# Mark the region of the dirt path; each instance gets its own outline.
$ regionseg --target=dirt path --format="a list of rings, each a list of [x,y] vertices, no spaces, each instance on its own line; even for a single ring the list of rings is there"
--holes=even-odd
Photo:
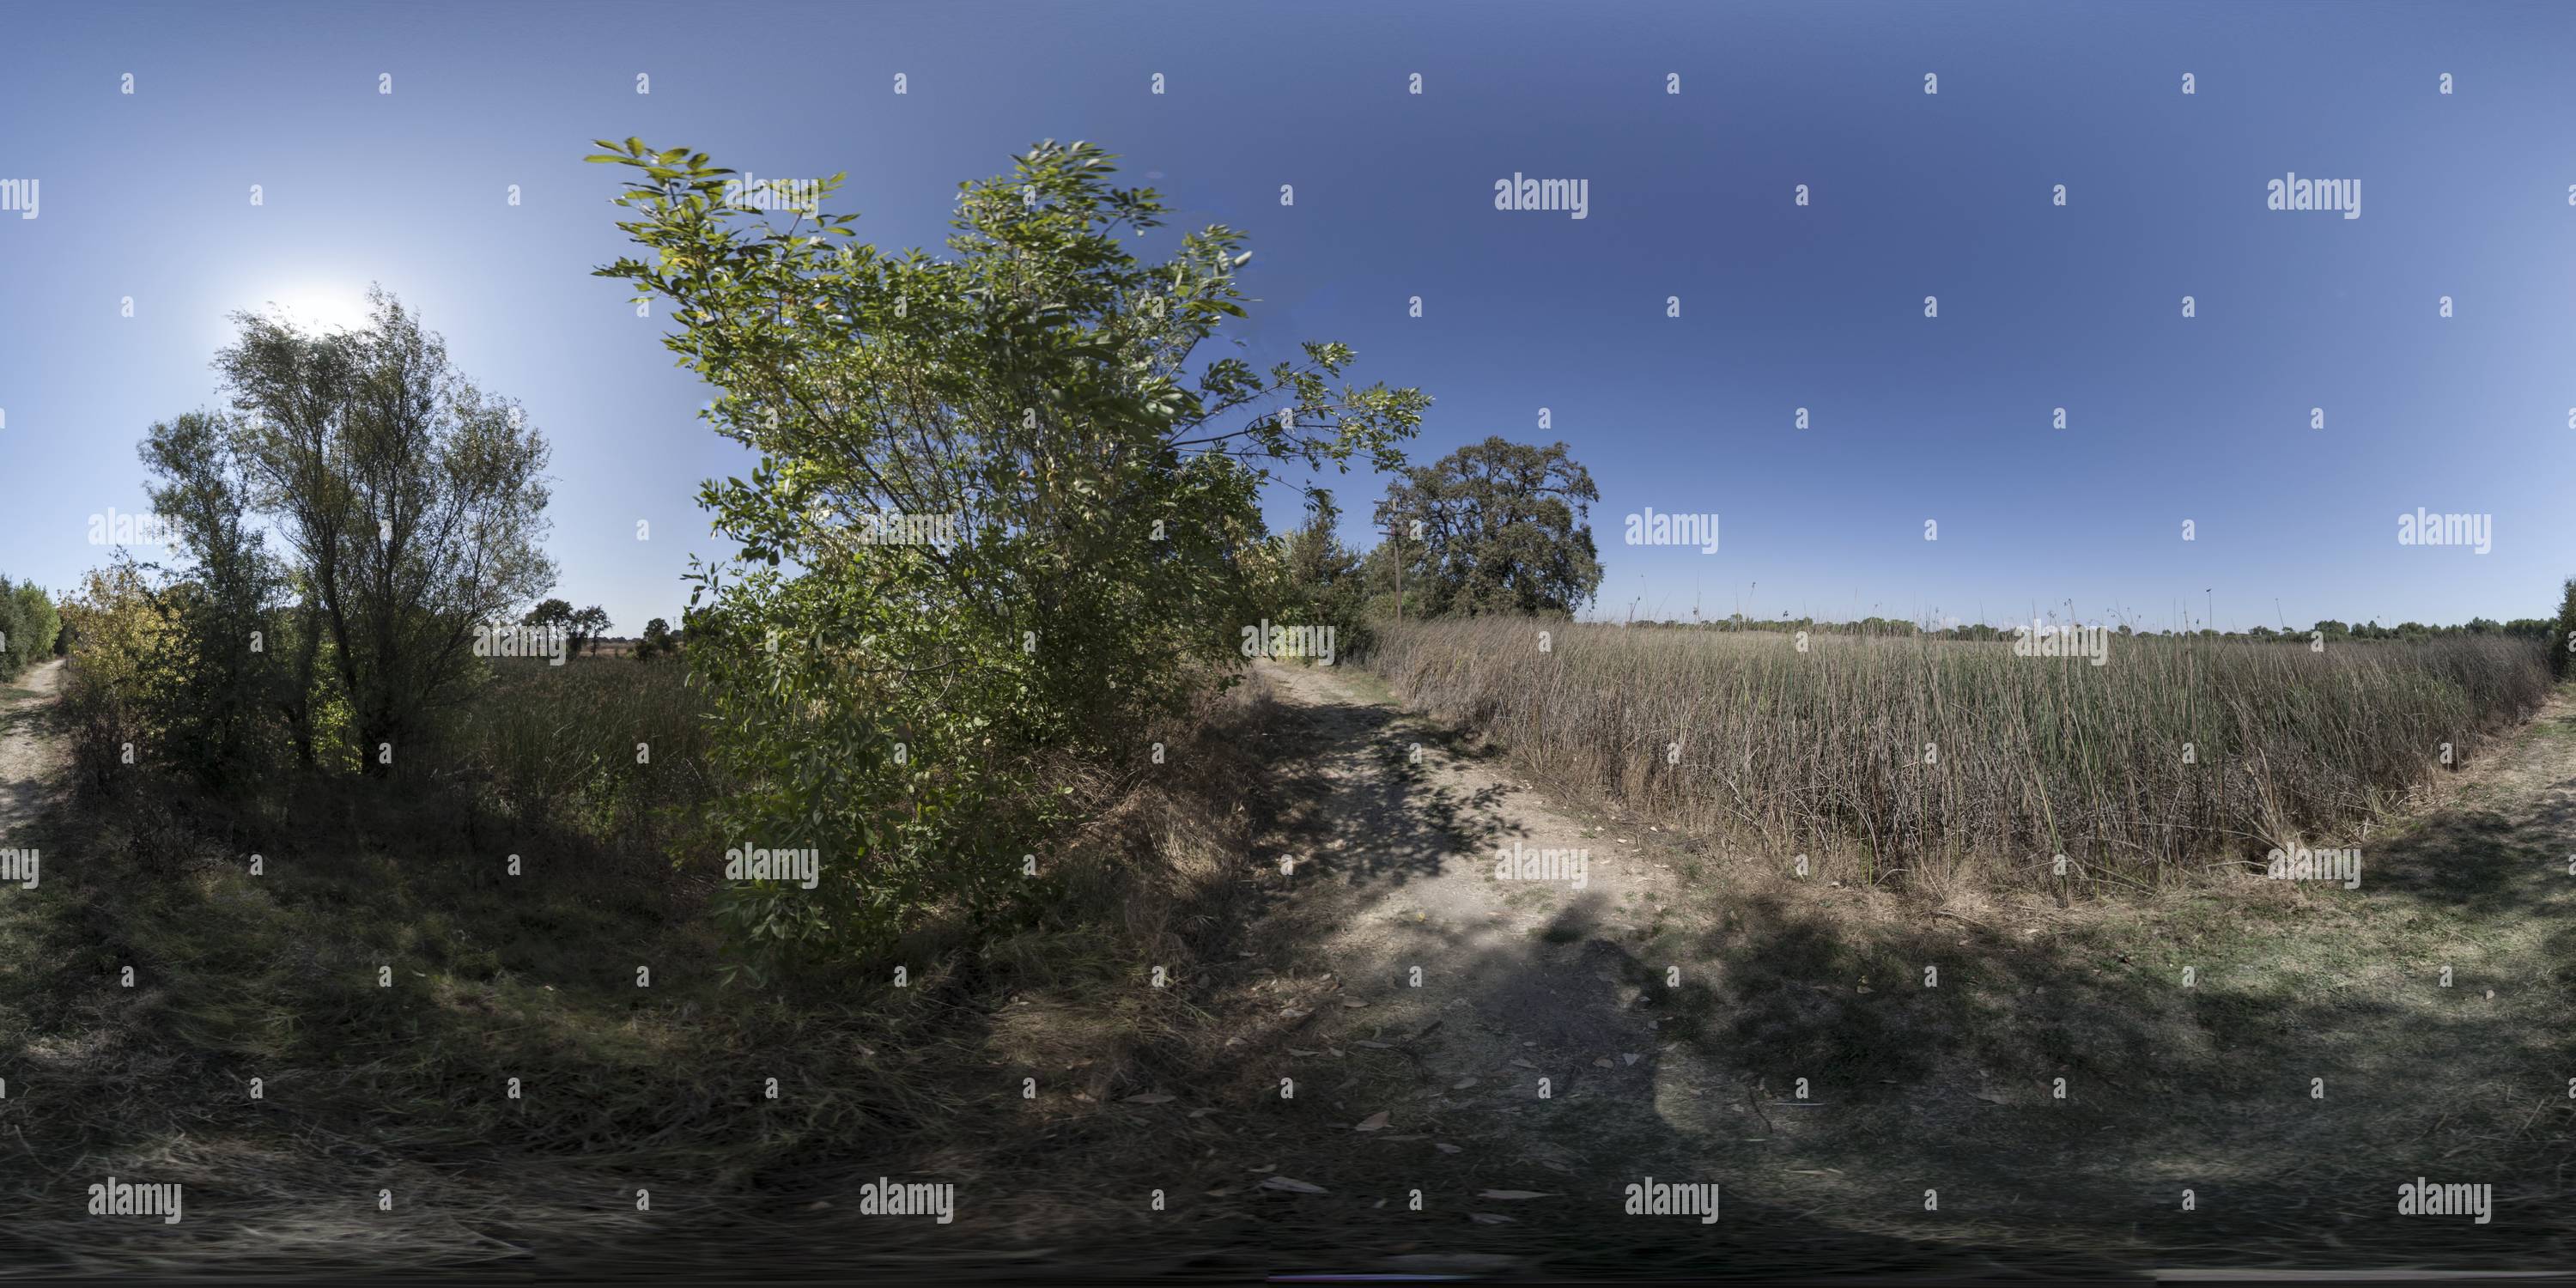
[[[64,662],[53,659],[0,686],[0,850],[37,850],[37,888],[29,889],[21,880],[0,880],[0,1081],[6,1081],[7,1096],[0,1101],[0,1208],[12,1210],[14,1219],[0,1227],[0,1264],[24,1268],[60,1264],[39,1236],[27,1233],[27,1197],[53,1165],[37,1161],[27,1139],[30,1124],[31,1082],[41,1061],[29,1058],[64,1009],[55,989],[57,972],[70,949],[53,902],[62,894],[66,863],[55,838],[38,833],[46,810],[59,789],[64,753],[51,728],[52,701],[64,677]]]
[[[1373,676],[1264,664],[1266,678],[1307,724],[1311,748],[1270,865],[1294,859],[1293,896],[1255,935],[1262,964],[1325,986],[1293,1044],[1291,1074],[1321,1085],[1359,1154],[1320,1148],[1280,1160],[1277,1174],[1386,1193],[1385,1176],[1422,1174],[1450,1220],[1495,1221],[1476,1243],[1560,1271],[1568,1245],[1697,1241],[1676,1265],[1705,1265],[1714,1249],[1780,1271],[1817,1263],[1950,1267],[1978,1246],[2021,1268],[2334,1264],[2492,1266],[2564,1263],[2576,1224],[2576,1099],[2576,929],[2576,711],[2558,703],[2460,776],[2439,807],[2368,837],[2360,890],[2253,879],[2068,910],[2002,901],[1959,913],[1794,879],[1785,856],[1725,854],[1645,823],[1568,803],[1392,705]],[[1621,1216],[1623,1187],[1647,1179],[1723,1183],[1723,1226]],[[2494,1185],[2492,1221],[2397,1215],[2395,1186],[2416,1178]]]
[[[42,735],[41,720],[64,675],[65,661],[56,658],[36,666],[11,683],[0,686],[0,847],[6,847],[14,830],[33,819],[51,790],[61,762],[59,747]]]

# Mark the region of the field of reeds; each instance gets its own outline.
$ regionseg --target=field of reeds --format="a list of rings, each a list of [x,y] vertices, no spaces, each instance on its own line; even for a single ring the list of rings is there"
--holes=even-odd
[[[518,822],[551,822],[638,856],[663,854],[692,826],[702,807],[718,791],[708,760],[709,731],[703,695],[688,686],[686,667],[676,661],[646,664],[623,657],[575,657],[562,667],[517,660],[495,664],[493,679],[465,707],[443,763],[446,777],[473,799]]]
[[[1802,650],[1792,635],[1486,619],[1409,624],[1386,631],[1368,660],[1407,704],[1501,745],[1528,774],[1739,848],[1800,855],[1859,880],[1945,889],[1961,882],[2063,890],[2099,880],[2147,886],[2214,865],[2259,861],[2273,848],[2349,836],[2466,759],[2484,738],[2537,710],[2552,686],[2542,646],[2504,636],[2328,644],[2110,636],[2105,660],[2018,657],[2009,643],[1813,634]]]

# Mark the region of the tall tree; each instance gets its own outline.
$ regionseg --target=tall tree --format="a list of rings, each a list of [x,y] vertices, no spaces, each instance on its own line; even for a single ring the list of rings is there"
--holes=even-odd
[[[1405,545],[1408,576],[1418,561],[1431,583],[1422,589],[1432,611],[1459,614],[1507,613],[1569,615],[1595,596],[1603,574],[1588,521],[1589,504],[1599,499],[1593,480],[1561,442],[1545,447],[1514,443],[1498,436],[1461,448],[1431,465],[1404,470],[1375,511],[1377,523]]]
[[[516,405],[481,391],[452,367],[443,342],[389,294],[374,290],[369,326],[356,332],[311,336],[280,319],[242,313],[239,338],[215,362],[242,413],[234,440],[257,507],[270,513],[297,559],[297,576],[322,630],[304,633],[299,648],[313,650],[327,633],[330,659],[350,706],[357,749],[369,773],[386,773],[395,747],[425,733],[429,719],[457,699],[471,667],[474,632],[552,584],[553,568],[538,547],[546,527],[545,442]]]
[[[575,653],[583,653],[595,648],[597,642],[612,625],[610,617],[600,606],[592,605],[578,611],[570,616],[570,650]]]

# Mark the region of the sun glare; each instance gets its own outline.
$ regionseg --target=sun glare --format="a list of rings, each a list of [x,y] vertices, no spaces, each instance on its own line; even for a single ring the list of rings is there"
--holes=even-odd
[[[322,332],[336,332],[362,329],[370,318],[364,288],[301,285],[276,291],[263,302],[263,312],[269,307],[283,310],[299,327]]]

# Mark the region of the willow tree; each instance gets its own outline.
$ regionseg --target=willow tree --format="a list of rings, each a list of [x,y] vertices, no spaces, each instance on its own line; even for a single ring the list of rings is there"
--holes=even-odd
[[[289,578],[299,590],[295,670],[308,674],[320,656],[349,706],[355,750],[369,773],[393,769],[399,747],[425,734],[434,716],[461,700],[473,668],[476,627],[499,622],[553,582],[554,567],[544,554],[547,444],[514,402],[484,392],[453,367],[442,340],[388,294],[374,291],[367,327],[316,336],[275,317],[238,314],[239,338],[215,360],[240,415],[227,420],[223,449],[239,465],[248,509],[272,522],[287,551]],[[155,467],[168,480],[188,477],[187,463],[165,456]]]

